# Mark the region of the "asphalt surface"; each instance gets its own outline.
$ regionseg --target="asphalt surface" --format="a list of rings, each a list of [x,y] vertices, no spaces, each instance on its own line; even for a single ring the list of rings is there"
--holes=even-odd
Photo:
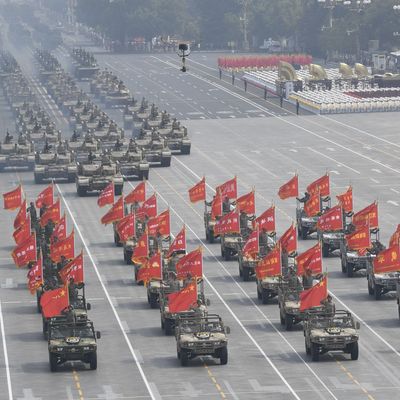
[[[324,258],[324,269],[328,272],[329,286],[338,309],[349,308],[361,322],[359,361],[351,361],[342,354],[323,355],[319,363],[312,363],[305,354],[304,341],[301,325],[286,333],[279,324],[279,312],[275,301],[268,305],[258,304],[255,281],[243,282],[239,279],[237,261],[226,262],[221,259],[219,244],[208,245],[204,240],[203,205],[190,205],[186,191],[205,174],[208,186],[208,199],[213,195],[212,188],[237,174],[240,195],[255,187],[258,213],[264,210],[274,201],[276,205],[278,237],[286,230],[296,215],[294,200],[279,201],[276,190],[295,172],[299,173],[301,189],[327,171],[331,173],[332,197],[343,192],[349,184],[353,185],[356,211],[378,198],[382,242],[386,243],[399,222],[400,164],[400,143],[398,133],[398,115],[389,113],[327,117],[303,115],[299,117],[292,115],[293,110],[282,111],[274,99],[269,102],[219,81],[215,66],[216,54],[192,54],[189,73],[183,74],[178,71],[179,60],[170,55],[118,55],[98,54],[100,63],[116,71],[137,97],[145,96],[186,122],[192,141],[191,156],[174,157],[171,168],[152,169],[147,193],[157,192],[160,212],[170,206],[172,230],[175,234],[186,223],[189,250],[204,246],[205,295],[211,300],[210,311],[220,314],[231,329],[229,340],[229,364],[223,367],[209,358],[193,360],[185,369],[177,363],[175,338],[164,336],[160,326],[159,312],[148,307],[145,288],[134,284],[132,267],[124,265],[121,248],[114,247],[112,228],[101,226],[100,219],[106,210],[97,208],[95,196],[78,198],[74,184],[58,184],[57,191],[68,218],[68,230],[75,229],[76,249],[84,251],[87,297],[93,305],[89,315],[103,335],[99,342],[97,371],[88,371],[80,362],[63,367],[56,374],[49,371],[47,345],[41,334],[41,316],[35,312],[35,300],[26,289],[26,270],[17,270],[11,261],[13,212],[1,211],[0,282],[0,399],[185,399],[192,398],[215,399],[397,399],[400,386],[400,345],[397,306],[393,293],[386,295],[378,302],[368,296],[366,278],[361,274],[351,279],[341,274],[339,257]],[[21,181],[28,199],[33,199],[46,185],[34,185],[32,172],[7,172],[0,175],[0,187],[4,193]],[[18,57],[43,103],[61,127],[66,130],[64,119],[35,79],[30,54],[18,53]],[[3,126],[13,126],[3,100],[0,100],[0,119]],[[316,240],[299,241],[300,251],[312,247]],[[122,122],[122,113],[113,110],[117,122]],[[131,184],[125,183],[124,193],[131,191]],[[65,54],[65,49],[59,49],[57,56]]]

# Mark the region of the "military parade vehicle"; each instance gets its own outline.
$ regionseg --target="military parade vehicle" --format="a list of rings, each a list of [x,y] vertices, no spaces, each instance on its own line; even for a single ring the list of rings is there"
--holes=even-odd
[[[18,169],[22,168],[26,168],[29,170],[33,170],[35,163],[34,147],[32,143],[28,142],[24,136],[20,135],[19,139],[17,141],[13,141],[0,143],[0,172],[4,171],[9,168]]]
[[[318,361],[321,355],[332,351],[336,352],[341,351],[346,354],[350,354],[351,360],[357,360],[359,355],[359,348],[358,344],[359,336],[360,323],[354,319],[350,312],[342,310],[338,310],[332,313],[316,311],[308,311],[304,318],[303,325],[306,353],[310,355],[313,361]]]
[[[220,316],[215,314],[197,315],[184,314],[178,316],[176,320],[175,335],[177,347],[177,356],[180,361],[182,366],[186,366],[188,361],[197,357],[210,356],[220,360],[221,365],[226,365],[228,362],[228,340],[226,335],[230,333],[230,328],[225,326]]]
[[[73,65],[74,67],[74,73],[75,77],[79,80],[88,80],[92,79],[95,74],[99,71],[99,68],[93,54],[83,49],[72,49],[71,55],[74,61]]]
[[[211,215],[211,210],[208,210],[207,205],[205,206],[204,217],[204,223],[206,238],[207,240],[210,244],[214,243],[215,239],[219,237],[219,235],[215,235],[214,230],[215,225],[216,223],[216,219],[213,219]]]
[[[169,167],[171,162],[172,155],[170,150],[167,146],[164,139],[160,138],[145,137],[147,138],[140,138],[135,140],[138,147],[142,149],[145,158],[151,166],[158,165],[162,167]]]
[[[308,236],[317,231],[318,215],[312,216],[308,216],[304,210],[304,208],[300,206],[300,202],[297,202],[296,215],[296,221],[298,233],[298,237],[304,240],[306,240]]]
[[[220,235],[221,252],[221,257],[227,261],[229,261],[237,255],[243,241],[243,240],[242,236],[238,233],[230,233],[226,234]]]
[[[321,243],[322,247],[322,253],[323,257],[327,257],[335,251],[340,250],[341,246],[345,239],[345,234],[344,230],[333,231],[327,232],[329,231],[317,232],[318,239]]]

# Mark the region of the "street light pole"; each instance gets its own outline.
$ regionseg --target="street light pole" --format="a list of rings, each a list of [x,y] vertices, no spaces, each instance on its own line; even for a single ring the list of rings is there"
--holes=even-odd
[[[243,0],[243,17],[240,17],[240,21],[242,21],[243,25],[243,47],[245,51],[249,51],[248,31],[248,8],[250,0]]]

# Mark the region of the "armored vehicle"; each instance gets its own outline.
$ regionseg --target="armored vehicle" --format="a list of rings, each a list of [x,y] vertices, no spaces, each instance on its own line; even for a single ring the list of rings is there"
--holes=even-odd
[[[109,108],[115,106],[119,107],[124,106],[128,104],[130,100],[130,94],[129,90],[124,86],[126,85],[120,85],[114,89],[109,90],[106,95],[104,99],[106,108]]]
[[[136,143],[143,151],[144,156],[151,166],[156,165],[163,167],[169,167],[171,162],[172,155],[170,149],[166,145],[165,140],[161,138],[159,139],[154,139],[150,138],[136,139]]]
[[[215,235],[214,230],[215,225],[216,223],[216,219],[212,219],[211,214],[211,210],[208,210],[206,205],[205,207],[204,216],[204,222],[206,238],[209,243],[214,243],[215,239],[219,237],[219,235]]]
[[[308,236],[317,231],[317,228],[318,216],[313,216],[311,217],[307,216],[303,208],[297,207],[296,212],[296,220],[298,232],[298,237],[304,240],[306,240]]]
[[[173,154],[179,154],[186,155],[190,154],[191,146],[191,141],[188,136],[187,132],[187,128],[183,126],[179,126],[179,129],[160,129],[159,131],[161,135],[165,138],[167,145]]]
[[[49,326],[48,345],[50,369],[54,373],[58,366],[69,361],[81,361],[90,365],[90,369],[94,370],[97,369],[97,339],[101,337],[100,332],[94,330],[93,322],[87,320],[84,322],[50,321]]]
[[[237,255],[239,250],[242,245],[243,240],[240,234],[236,233],[228,233],[230,234],[225,234],[221,235],[220,240],[221,238],[221,254],[222,258],[228,261],[230,260]]]
[[[322,256],[327,258],[331,254],[336,250],[340,250],[341,246],[345,239],[345,234],[343,230],[338,231],[324,231],[322,232],[318,231],[318,240],[321,241],[322,249]]]
[[[277,296],[278,296],[278,289],[282,278],[279,276],[272,276],[270,277],[266,277],[262,279],[257,279],[257,296],[259,300],[261,300],[262,304],[268,304],[269,300]]]
[[[138,149],[122,149],[120,150],[111,150],[110,156],[112,161],[118,164],[120,172],[124,178],[124,179],[128,180],[134,178],[136,178],[141,181],[144,179],[148,180],[149,174],[149,169],[150,167],[148,162],[143,156],[142,152]]]
[[[350,355],[352,360],[357,360],[359,353],[358,343],[359,335],[360,323],[354,319],[350,312],[342,310],[338,310],[331,314],[311,311],[306,313],[303,324],[303,328],[304,332],[306,353],[311,355],[313,361],[318,361],[321,355],[331,351],[341,351]]]
[[[26,168],[30,170],[33,170],[35,163],[35,157],[34,153],[33,144],[26,141],[26,144],[12,143],[0,143],[0,172],[8,168]]]
[[[70,182],[74,182],[75,180],[77,170],[76,163],[73,161],[71,153],[67,152],[63,153],[53,152],[37,152],[35,155],[35,160],[34,175],[35,183],[41,183],[45,180],[64,179]]]
[[[209,356],[220,359],[221,366],[228,364],[228,341],[227,336],[230,332],[230,328],[224,326],[221,317],[215,314],[208,314],[203,316],[196,316],[182,315],[177,317],[176,322],[175,335],[177,346],[177,356],[180,361],[182,366],[186,366],[189,360],[199,356]]]

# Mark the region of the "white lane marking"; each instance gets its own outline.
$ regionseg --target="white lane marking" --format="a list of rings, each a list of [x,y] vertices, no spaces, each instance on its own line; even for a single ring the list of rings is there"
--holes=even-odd
[[[373,181],[373,182],[378,184],[379,182],[380,184],[380,181],[374,178],[370,177],[370,180]]]
[[[237,150],[234,151],[249,162],[271,175],[273,177],[277,179],[281,178],[266,168],[262,166],[262,165],[246,156],[239,151]],[[257,150],[256,150],[251,151],[257,154],[260,154],[261,152]]]
[[[124,327],[123,323],[120,318],[113,303],[112,299],[103,281],[99,271],[90,251],[82,234],[79,226],[76,221],[74,216],[60,188],[59,184],[55,184],[60,195],[78,233],[84,246],[87,253],[92,263],[95,272],[104,292],[119,326],[122,333],[137,367],[144,382],[152,400],[156,400],[157,397],[155,395],[152,387],[146,376],[137,356],[128,337]]]
[[[272,328],[291,349],[298,357],[306,367],[320,383],[332,397],[332,398],[337,400],[336,396],[333,393],[301,356],[291,344],[276,327],[273,323],[260,308],[242,287],[234,278],[226,268],[219,260],[206,244],[184,220],[166,200],[159,192],[157,192],[159,197],[169,206],[171,211],[176,215],[178,219],[182,221],[217,263],[221,266],[224,271],[230,278],[244,296],[256,309],[259,312]],[[299,399],[297,394],[278,369],[250,333],[219,293],[206,276],[204,278],[210,287],[250,339],[287,387],[295,398]],[[157,175],[181,197],[179,193],[176,192],[162,176],[157,173]],[[149,182],[155,192],[156,190],[153,185]],[[192,174],[196,175],[192,170]],[[203,218],[198,214],[200,218]]]
[[[308,147],[308,151],[309,150],[326,158],[337,163],[337,164],[346,168],[358,174],[361,174],[360,171],[357,170],[347,165],[342,162],[338,161],[335,159],[320,152],[310,147]]]
[[[0,327],[2,338],[3,349],[5,366],[6,372],[6,376],[8,391],[8,396],[9,400],[13,400],[12,384],[11,381],[10,371],[7,346],[5,332],[4,323],[2,311],[2,303],[0,299]]]
[[[391,204],[398,207],[399,205],[399,203],[395,201],[391,200],[388,200],[387,203]]]
[[[372,169],[371,170],[371,171],[381,174],[382,172],[380,169],[374,168]]]
[[[390,189],[390,190],[397,194],[400,194],[400,191],[397,190],[393,188]]]

